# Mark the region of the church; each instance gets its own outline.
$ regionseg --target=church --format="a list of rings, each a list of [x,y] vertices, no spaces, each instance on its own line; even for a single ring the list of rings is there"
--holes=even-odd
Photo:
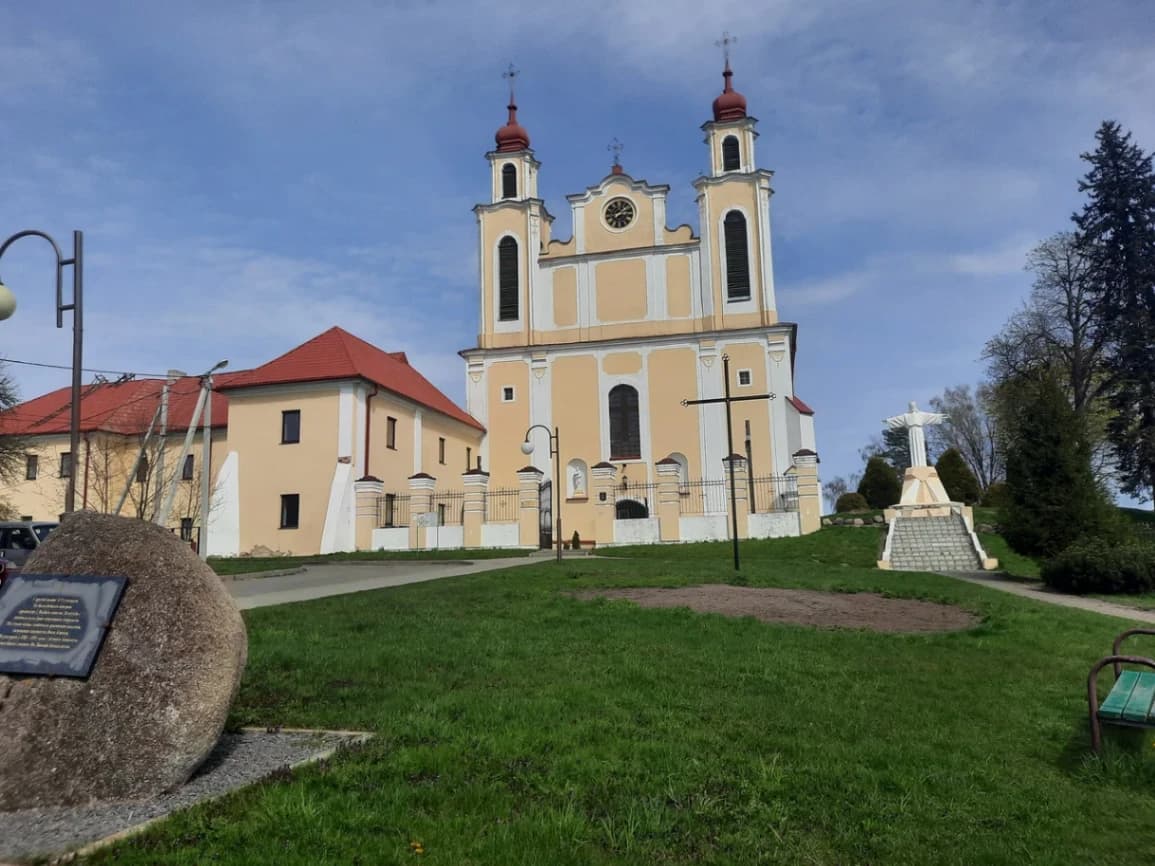
[[[467,411],[487,429],[479,454],[491,488],[516,486],[527,458],[518,446],[527,438],[534,446],[532,462],[543,474],[542,509],[546,510],[551,485],[561,485],[566,539],[572,531],[599,542],[658,541],[656,527],[636,538],[606,538],[595,517],[609,490],[616,520],[654,518],[660,467],[676,467],[684,514],[703,517],[727,510],[724,476],[730,463],[725,405],[683,405],[724,395],[723,358],[728,358],[733,398],[765,396],[732,403],[733,451],[746,476],[744,494],[750,514],[790,511],[794,456],[817,457],[812,411],[794,392],[798,325],[780,319],[775,296],[770,217],[772,171],[757,167],[757,120],[748,114],[746,98],[734,88],[727,57],[721,94],[713,102],[711,119],[702,125],[708,172],[694,181],[699,225],[667,226],[666,203],[670,187],[631,177],[616,159],[609,174],[585,190],[566,196],[572,215],[572,237],[552,237],[553,217],[538,194],[539,163],[511,91],[507,123],[496,132],[496,147],[486,155],[491,170],[490,201],[476,205],[480,262],[478,345],[460,352],[466,363]],[[561,478],[550,458],[550,433],[556,433]],[[692,537],[725,537],[725,526],[716,525]]]

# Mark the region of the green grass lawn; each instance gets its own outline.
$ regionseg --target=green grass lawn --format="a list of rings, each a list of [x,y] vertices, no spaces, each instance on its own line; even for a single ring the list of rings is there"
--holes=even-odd
[[[1155,755],[1147,738],[1108,733],[1107,760],[1089,759],[1084,680],[1124,622],[1029,601],[934,575],[879,572],[873,568],[878,532],[836,527],[805,538],[744,543],[742,581],[757,585],[887,593],[955,603],[981,614],[984,623],[968,632],[915,636],[804,628],[674,610],[643,609],[625,601],[577,601],[566,593],[584,587],[725,583],[733,577],[726,543],[613,551],[614,558],[570,560],[246,612],[251,660],[230,724],[358,728],[378,733],[364,748],[186,812],[87,861],[122,864],[488,864],[536,866],[603,864],[1135,864],[1151,862],[1155,846]]]
[[[452,549],[439,549],[419,551],[360,551],[311,556],[265,557],[209,557],[208,564],[217,574],[228,575],[285,570],[312,564],[351,562],[446,560],[471,560],[528,556],[532,551],[522,549],[495,549],[472,550]]]

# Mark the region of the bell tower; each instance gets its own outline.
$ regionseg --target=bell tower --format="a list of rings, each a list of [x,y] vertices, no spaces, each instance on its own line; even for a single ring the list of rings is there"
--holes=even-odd
[[[712,103],[713,120],[702,125],[709,154],[709,173],[695,181],[702,240],[702,285],[710,287],[713,328],[764,326],[778,322],[774,290],[770,224],[771,171],[757,168],[755,160],[756,119],[747,115],[747,99],[733,87],[733,72],[730,65],[730,45],[737,41],[727,33],[718,44],[724,49],[723,91]]]
[[[480,278],[481,300],[479,346],[485,348],[527,345],[531,342],[533,289],[538,280],[537,259],[549,238],[549,225],[552,220],[538,196],[537,180],[540,164],[534,157],[528,132],[518,121],[514,84],[518,71],[511,65],[503,75],[510,83],[507,123],[496,132],[494,150],[486,154],[491,167],[491,202],[474,207],[480,235]]]

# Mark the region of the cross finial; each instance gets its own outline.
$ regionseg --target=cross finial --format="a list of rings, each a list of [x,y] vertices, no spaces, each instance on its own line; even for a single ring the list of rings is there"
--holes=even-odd
[[[620,165],[620,155],[625,146],[615,136],[607,146],[607,150],[613,153],[613,165],[618,166]]]
[[[515,80],[519,73],[519,71],[511,61],[506,70],[502,74],[503,79],[509,80],[510,94],[510,103],[514,104],[514,88]]]
[[[730,57],[730,46],[738,41],[737,37],[733,37],[726,31],[724,31],[722,39],[715,42],[715,45],[723,49],[724,58],[728,68]]]

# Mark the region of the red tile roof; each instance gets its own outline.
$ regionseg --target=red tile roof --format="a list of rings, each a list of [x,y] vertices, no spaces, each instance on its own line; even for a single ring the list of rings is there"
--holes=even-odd
[[[788,402],[798,411],[802,414],[807,415],[814,415],[814,410],[809,407],[806,403],[796,396],[788,397]]]
[[[353,379],[363,379],[476,429],[484,430],[483,426],[433,385],[411,366],[404,352],[386,352],[338,327],[334,327],[272,361],[244,373],[237,374],[221,389],[226,391],[265,385]]]
[[[104,383],[82,386],[80,431],[85,432],[101,431],[129,435],[144,434],[160,403],[164,379],[138,379],[120,383]],[[18,435],[23,436],[65,434],[69,433],[71,389],[65,387],[0,412],[0,435]],[[187,430],[199,395],[200,377],[183,377],[175,380],[170,390],[167,428],[169,432]],[[214,429],[226,427],[228,422],[228,398],[214,389],[212,397],[212,425]],[[248,371],[214,374],[214,384],[219,386]]]

